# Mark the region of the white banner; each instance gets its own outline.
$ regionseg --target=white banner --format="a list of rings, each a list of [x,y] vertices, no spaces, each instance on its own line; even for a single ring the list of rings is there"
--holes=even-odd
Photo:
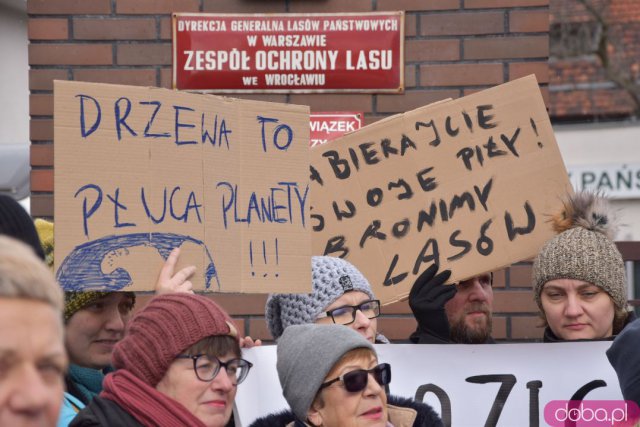
[[[463,427],[492,426],[515,427],[530,427],[545,426],[544,406],[552,400],[568,400],[579,397],[588,400],[622,400],[616,375],[604,354],[612,342],[582,342],[578,343],[470,345],[416,345],[412,344],[376,345],[380,362],[389,362],[392,367],[391,395],[414,397],[429,404],[442,416],[446,426]],[[243,351],[244,357],[255,365],[246,380],[238,387],[236,423],[246,427],[257,418],[289,407],[282,396],[276,368],[276,346],[262,346]]]

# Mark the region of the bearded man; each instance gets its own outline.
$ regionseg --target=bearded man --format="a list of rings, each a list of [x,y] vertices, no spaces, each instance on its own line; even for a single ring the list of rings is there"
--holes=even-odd
[[[453,284],[445,284],[451,273],[449,269],[436,274],[438,266],[434,264],[419,276],[412,288],[409,297],[409,304],[418,323],[417,330],[409,337],[413,343],[441,344],[446,343],[479,344],[495,343],[490,333],[492,332],[493,276],[490,272]]]

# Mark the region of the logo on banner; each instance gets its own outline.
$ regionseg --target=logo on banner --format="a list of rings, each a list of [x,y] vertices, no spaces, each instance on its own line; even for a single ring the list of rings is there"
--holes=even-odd
[[[548,403],[544,409],[544,417],[547,424],[553,427],[563,427],[570,424],[581,427],[628,426],[633,426],[640,418],[640,409],[635,401],[615,400],[571,400],[567,401],[555,400]]]

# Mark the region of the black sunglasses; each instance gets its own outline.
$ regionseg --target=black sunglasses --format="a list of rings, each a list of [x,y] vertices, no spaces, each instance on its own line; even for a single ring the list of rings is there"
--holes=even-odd
[[[385,386],[389,384],[391,380],[391,368],[389,363],[382,363],[369,370],[360,369],[348,372],[339,377],[324,383],[320,387],[319,391],[327,387],[336,382],[341,381],[343,382],[346,390],[350,392],[359,392],[365,389],[368,383],[369,374],[372,374],[377,383],[382,386]]]

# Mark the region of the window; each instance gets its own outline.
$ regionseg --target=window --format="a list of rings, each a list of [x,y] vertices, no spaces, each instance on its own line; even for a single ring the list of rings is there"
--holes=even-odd
[[[596,22],[559,22],[551,25],[550,32],[550,55],[559,58],[566,58],[577,57],[594,54],[598,48],[598,44],[602,30],[600,25]]]

